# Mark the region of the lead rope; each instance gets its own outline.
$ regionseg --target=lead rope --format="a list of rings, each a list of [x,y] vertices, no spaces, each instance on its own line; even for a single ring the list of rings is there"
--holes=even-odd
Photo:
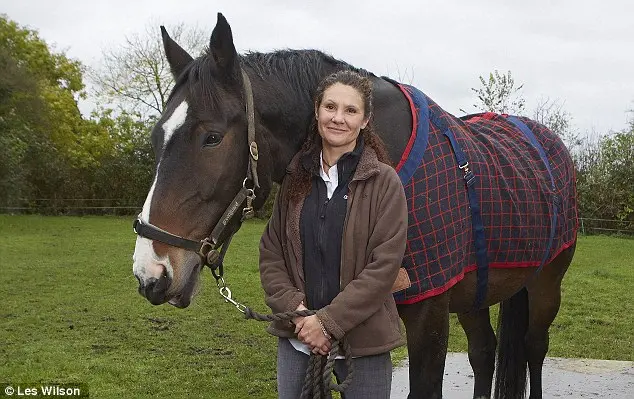
[[[332,342],[332,348],[328,356],[324,356],[311,353],[310,356],[303,387],[300,399],[332,399],[331,391],[343,392],[350,384],[354,373],[350,346],[344,336],[342,340]],[[276,321],[289,321],[296,317],[304,317],[313,315],[317,312],[313,310],[306,310],[269,314],[263,314],[255,312],[252,309],[233,299],[231,291],[224,280],[223,276],[215,277],[216,279],[220,294],[227,302],[235,306],[239,311],[243,313],[246,319],[271,322]],[[341,353],[344,357],[348,374],[342,383],[338,384],[333,381],[333,370],[336,358]]]

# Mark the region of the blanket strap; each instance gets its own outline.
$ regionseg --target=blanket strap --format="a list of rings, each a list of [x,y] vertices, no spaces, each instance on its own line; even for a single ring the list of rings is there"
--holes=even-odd
[[[517,116],[506,116],[507,120],[515,125],[525,136],[531,144],[538,152],[548,172],[551,184],[553,200],[553,212],[551,218],[551,223],[549,241],[541,262],[536,272],[539,273],[549,258],[556,230],[558,213],[559,208],[561,204],[561,200],[557,194],[551,167],[549,161],[543,148],[533,133],[524,122],[522,122]]]
[[[481,213],[480,203],[478,197],[475,185],[477,177],[471,169],[468,160],[451,129],[439,118],[435,115],[432,115],[431,121],[440,129],[450,142],[458,167],[464,174],[463,176],[468,193],[472,224],[473,238],[475,249],[477,272],[476,293],[473,310],[478,310],[482,306],[488,290],[488,277],[489,265],[484,225]]]

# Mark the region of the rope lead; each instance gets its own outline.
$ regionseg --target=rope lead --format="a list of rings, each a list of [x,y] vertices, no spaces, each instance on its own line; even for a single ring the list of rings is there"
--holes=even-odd
[[[333,341],[332,345],[332,349],[328,356],[324,356],[311,353],[302,391],[300,399],[332,399],[331,391],[343,392],[351,384],[353,373],[353,369],[351,351],[350,346],[345,338],[340,341]],[[244,312],[245,318],[260,321],[289,321],[296,317],[307,317],[315,314],[315,310],[305,310],[272,314],[261,314],[254,311],[250,307],[245,307]],[[341,350],[344,357],[348,373],[344,381],[340,384],[336,384],[333,380],[333,371],[336,358]]]

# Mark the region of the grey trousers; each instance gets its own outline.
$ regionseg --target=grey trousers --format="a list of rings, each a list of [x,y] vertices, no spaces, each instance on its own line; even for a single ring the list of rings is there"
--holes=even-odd
[[[342,395],[342,399],[389,399],[391,391],[392,367],[390,352],[382,354],[353,358],[354,376],[351,384]],[[277,367],[278,399],[299,399],[302,389],[309,360],[309,356],[296,350],[286,338],[279,338],[278,344]],[[347,375],[347,371],[344,360],[335,360],[334,374],[339,382],[343,381]]]

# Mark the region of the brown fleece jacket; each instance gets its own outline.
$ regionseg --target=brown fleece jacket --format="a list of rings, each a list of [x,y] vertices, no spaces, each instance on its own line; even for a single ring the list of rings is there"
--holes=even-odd
[[[340,339],[345,335],[350,344],[353,356],[363,356],[383,353],[404,344],[395,303],[391,291],[397,277],[405,249],[407,225],[407,206],[402,184],[393,168],[378,161],[375,152],[369,147],[365,147],[354,175],[349,185],[346,220],[343,233],[340,277],[341,281],[340,292],[329,305],[317,311],[317,316],[334,339]],[[273,213],[260,241],[260,274],[266,302],[273,312],[294,311],[304,299],[303,257],[299,226],[303,201],[289,202],[288,195],[290,178],[285,178],[274,206]],[[274,335],[284,337],[294,337],[294,326],[289,322],[273,322],[267,330]],[[288,173],[292,174],[300,164],[297,155],[289,164]]]

